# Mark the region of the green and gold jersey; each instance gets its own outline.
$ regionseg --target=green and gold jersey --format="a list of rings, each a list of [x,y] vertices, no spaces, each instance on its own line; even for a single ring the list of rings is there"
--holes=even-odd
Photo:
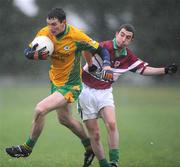
[[[52,41],[54,45],[54,51],[52,55],[51,56],[51,66],[49,72],[49,76],[54,85],[58,86],[71,85],[77,85],[81,84],[81,66],[80,62],[81,52],[83,50],[87,50],[92,51],[90,50],[95,50],[99,47],[99,43],[93,40],[81,31],[74,27],[70,25],[66,25],[66,29],[64,34],[59,38],[58,38],[51,34],[47,26],[41,29],[37,34],[37,36],[48,36]]]

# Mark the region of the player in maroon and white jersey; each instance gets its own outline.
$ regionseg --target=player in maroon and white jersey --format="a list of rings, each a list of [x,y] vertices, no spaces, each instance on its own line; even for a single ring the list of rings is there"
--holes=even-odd
[[[90,137],[93,150],[98,160],[101,167],[117,167],[119,160],[119,135],[116,121],[114,103],[112,92],[112,83],[117,80],[119,76],[128,71],[134,72],[143,75],[161,75],[175,73],[177,70],[177,66],[174,64],[165,67],[157,68],[149,66],[148,64],[137,57],[128,47],[134,38],[134,26],[126,24],[121,26],[119,31],[116,34],[114,39],[112,40],[101,42],[100,45],[106,48],[109,52],[111,56],[111,65],[113,72],[113,77],[109,75],[110,81],[104,80],[102,79],[104,74],[102,67],[102,59],[97,54],[91,59],[88,53],[84,52],[84,56],[85,56],[88,63],[83,68],[82,78],[84,84],[83,89],[79,97],[79,109],[81,110],[82,118],[88,130]],[[103,119],[108,132],[109,155],[110,165],[106,159],[104,152],[103,147],[100,140],[100,134],[97,119],[99,116]]]

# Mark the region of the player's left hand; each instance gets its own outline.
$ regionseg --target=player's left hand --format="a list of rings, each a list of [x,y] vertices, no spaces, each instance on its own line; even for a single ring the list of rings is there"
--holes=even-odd
[[[93,73],[96,72],[97,68],[97,66],[93,64],[90,66],[88,66],[88,69],[89,73]]]
[[[174,63],[165,67],[165,74],[173,74],[177,72],[178,68],[178,66]]]

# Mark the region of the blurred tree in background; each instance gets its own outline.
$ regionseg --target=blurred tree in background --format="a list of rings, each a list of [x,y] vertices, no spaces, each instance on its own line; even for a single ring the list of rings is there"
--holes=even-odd
[[[118,30],[119,26],[124,23],[130,23],[134,25],[136,29],[135,40],[131,46],[136,54],[145,61],[154,66],[163,66],[174,62],[180,65],[180,58],[179,54],[180,50],[180,22],[178,18],[180,14],[180,0],[155,0],[151,1],[145,0],[134,0],[136,1],[128,0],[124,1],[118,0],[93,0],[89,1],[79,0],[74,1],[72,0],[36,0],[35,2],[39,9],[38,14],[32,17],[26,15],[15,6],[13,0],[0,0],[0,18],[1,22],[0,31],[0,36],[1,40],[0,45],[1,52],[0,59],[1,64],[0,67],[0,75],[37,75],[42,74],[44,70],[48,71],[49,63],[40,61],[35,63],[25,59],[23,53],[24,49],[34,37],[38,29],[47,24],[46,23],[46,16],[48,11],[53,7],[63,7],[67,13],[67,16],[72,23],[78,24],[78,20],[72,16],[77,16],[83,21],[86,26],[86,32],[94,39],[99,41],[113,38],[116,30]]]

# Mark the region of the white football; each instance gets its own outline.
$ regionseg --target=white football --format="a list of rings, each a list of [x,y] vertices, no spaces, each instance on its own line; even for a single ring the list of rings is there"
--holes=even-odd
[[[36,50],[43,49],[41,48],[46,47],[46,50],[49,51],[49,55],[53,55],[52,54],[54,50],[54,45],[50,38],[49,38],[46,36],[38,36],[37,37],[36,36],[32,42],[31,41],[32,48],[35,44],[39,44],[38,45],[36,49]]]

